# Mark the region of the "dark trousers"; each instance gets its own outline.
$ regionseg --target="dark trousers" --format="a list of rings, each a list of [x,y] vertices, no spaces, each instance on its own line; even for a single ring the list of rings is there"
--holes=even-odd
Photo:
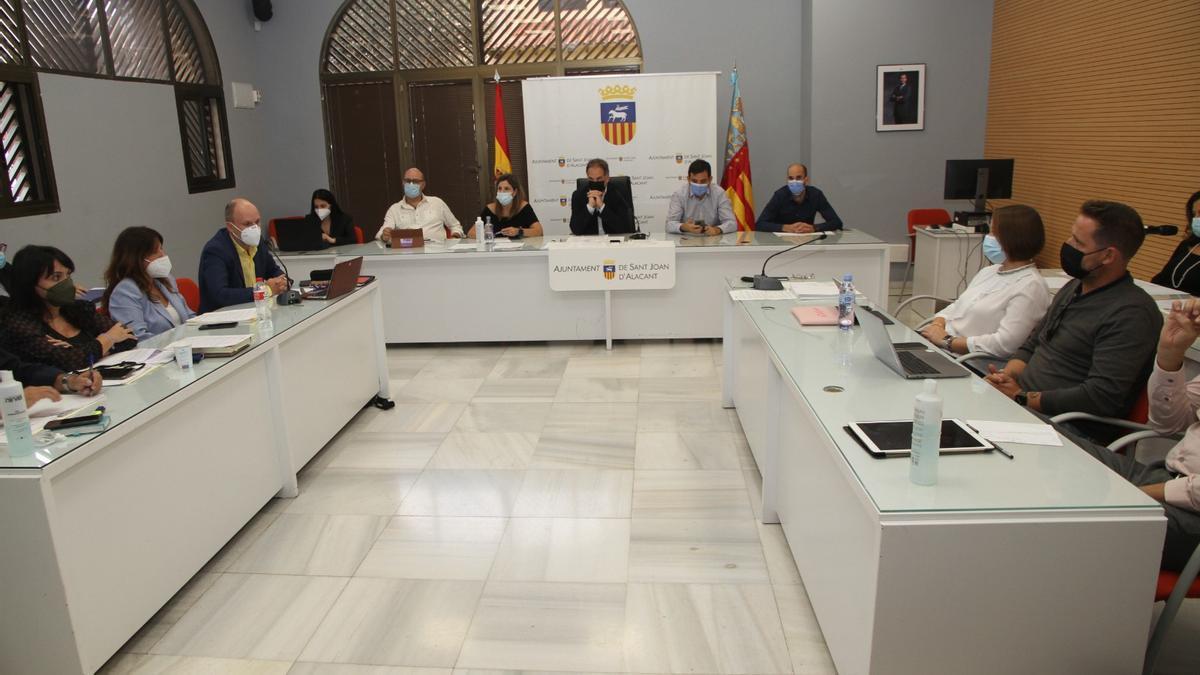
[[[1169,504],[1162,504],[1168,522],[1162,554],[1161,569],[1180,572],[1200,542],[1200,513]],[[1056,425],[1059,431],[1088,453],[1134,485],[1140,486],[1164,483],[1176,477],[1161,462],[1143,464],[1130,457],[1121,455],[1082,437],[1061,425]]]

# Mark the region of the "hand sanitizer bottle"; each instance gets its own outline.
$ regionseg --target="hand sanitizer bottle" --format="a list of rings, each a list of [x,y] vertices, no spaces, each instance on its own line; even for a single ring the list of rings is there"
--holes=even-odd
[[[476,217],[474,224],[474,228],[477,251],[486,251],[486,243],[483,220],[479,217]]]
[[[25,402],[22,383],[16,380],[11,370],[0,371],[0,413],[3,417],[5,433],[10,457],[30,456],[34,451],[34,445],[30,422]]]
[[[910,459],[910,481],[915,484],[931,486],[937,483],[938,462],[939,456],[943,401],[937,391],[937,382],[932,379],[925,379],[923,392],[917,395],[915,400]]]

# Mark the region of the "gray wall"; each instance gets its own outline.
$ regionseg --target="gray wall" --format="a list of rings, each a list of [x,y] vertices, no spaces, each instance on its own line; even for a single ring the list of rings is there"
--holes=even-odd
[[[797,158],[810,164],[815,184],[824,188],[846,222],[896,242],[903,241],[904,214],[909,208],[940,205],[943,159],[983,154],[992,0],[910,0],[900,4],[850,0],[765,0],[739,3],[734,13],[726,0],[627,0],[643,44],[647,72],[722,70],[718,88],[718,152],[722,152],[729,101],[728,71],[736,59],[741,75],[758,207],[781,182],[785,165]],[[162,230],[179,274],[194,275],[201,245],[220,224],[220,208],[237,193],[258,202],[265,218],[304,211],[310,191],[328,184],[318,73],[320,47],[329,22],[342,0],[306,0],[302,3],[276,3],[274,19],[255,32],[246,1],[196,0],[217,46],[226,90],[237,189],[192,195],[187,193],[172,89],[168,86],[43,75],[41,81],[62,212],[50,215],[0,221],[0,239],[14,249],[29,242],[61,245],[76,259],[81,283],[98,284],[115,234],[126,225],[145,224]],[[873,126],[875,65],[910,61],[928,63],[926,131],[876,133]],[[263,91],[265,101],[255,110],[233,109],[230,82],[250,82]]]
[[[173,88],[169,85],[127,82],[43,74],[39,77],[61,209],[59,213],[0,221],[0,240],[9,245],[9,256],[26,243],[50,244],[64,249],[77,263],[76,281],[85,285],[100,285],[115,235],[127,225],[147,225],[163,232],[177,275],[195,277],[202,245],[221,224],[223,206],[235,192],[257,193],[262,169],[258,139],[259,116],[252,111],[228,109],[232,153],[237,189],[188,195]],[[218,51],[228,99],[230,80],[252,80],[254,73],[253,31],[246,12],[247,3],[222,0],[198,0]]]
[[[906,241],[906,212],[913,208],[966,209],[968,202],[947,203],[941,198],[945,159],[982,157],[985,136],[992,11],[992,0],[908,0],[904,2],[880,2],[876,0],[804,0],[811,15],[809,83],[812,90],[807,113],[812,183],[823,188],[844,221],[892,242]],[[876,68],[877,64],[927,63],[925,131],[875,132]]]

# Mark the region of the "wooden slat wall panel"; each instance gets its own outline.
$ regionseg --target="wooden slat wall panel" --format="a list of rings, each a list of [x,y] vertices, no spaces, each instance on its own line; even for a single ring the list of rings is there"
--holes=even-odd
[[[1080,204],[1091,197],[1121,201],[1135,207],[1148,225],[1169,223],[1187,227],[1183,210],[1189,194],[1200,189],[1200,2],[1193,0],[1054,0],[995,0],[985,156],[1015,158],[1014,201],[1038,208],[1047,226],[1047,246],[1038,263],[1057,268],[1059,244],[1067,238]],[[1147,279],[1159,271],[1181,237],[1149,237],[1131,267],[1136,277]]]

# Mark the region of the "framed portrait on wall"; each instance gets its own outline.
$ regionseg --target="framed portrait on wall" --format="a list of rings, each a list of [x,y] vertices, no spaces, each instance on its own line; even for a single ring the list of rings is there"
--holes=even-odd
[[[900,65],[877,65],[877,98],[876,131],[903,131],[924,129],[925,96],[926,90],[926,64],[902,64]]]

